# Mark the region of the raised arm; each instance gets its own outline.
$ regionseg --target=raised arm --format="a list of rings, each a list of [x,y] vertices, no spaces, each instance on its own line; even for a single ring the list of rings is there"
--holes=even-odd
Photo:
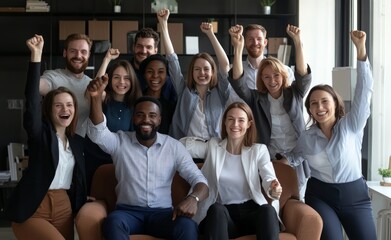
[[[33,62],[41,62],[44,42],[43,36],[35,34],[33,38],[31,38],[26,41],[26,44],[30,50],[31,54],[30,61]],[[50,90],[49,86],[45,80],[41,78],[39,84],[39,91],[42,96],[46,95]]]
[[[307,62],[306,62],[304,57],[303,46],[301,36],[301,31],[298,27],[291,25],[287,24],[286,30],[287,34],[291,37],[294,43],[295,48],[296,60],[296,64],[295,68],[298,74],[301,76],[308,74],[307,67]]]
[[[236,26],[232,26],[229,30],[229,33],[231,37],[231,42],[234,49],[234,54],[232,70],[232,79],[235,80],[239,79],[243,74],[243,67],[242,58],[244,43],[244,38],[242,34],[243,32],[243,26],[241,25],[234,25]]]
[[[31,53],[30,63],[27,74],[27,79],[25,87],[25,107],[26,111],[24,112],[23,125],[29,136],[30,140],[36,137],[41,136],[42,130],[42,113],[41,102],[42,98],[39,92],[38,86],[39,86],[41,60],[44,43],[44,38],[40,35],[33,35],[35,36],[27,40],[26,39],[26,44],[29,49]]]
[[[200,26],[201,31],[206,34],[211,43],[216,54],[219,66],[219,70],[224,73],[228,73],[228,72],[230,68],[229,64],[229,60],[225,51],[218,40],[214,33],[212,24],[207,22],[202,22]]]
[[[43,48],[44,44],[44,40],[42,36],[37,34],[33,37],[31,38],[26,41],[26,44],[30,50],[31,54],[30,62],[41,62]]]
[[[106,86],[107,86],[108,82],[108,78],[107,74],[106,74],[101,77],[96,77],[95,79],[91,81],[87,87],[87,90],[90,96],[91,101],[90,112],[90,118],[93,124],[96,125],[103,122],[104,120],[103,112],[102,107],[102,95]]]
[[[162,9],[157,12],[157,16],[161,30],[161,40],[163,44],[165,51],[165,52],[167,56],[174,53],[174,48],[172,43],[170,37],[168,29],[168,21],[169,15],[170,13],[168,9]]]
[[[98,71],[96,75],[96,77],[101,77],[106,73],[108,65],[109,65],[110,61],[115,59],[119,57],[120,53],[119,49],[110,48],[106,53],[106,54]]]
[[[351,32],[351,38],[356,48],[357,52],[357,59],[361,61],[365,61],[367,58],[365,42],[366,42],[366,33],[363,31],[355,30]]]

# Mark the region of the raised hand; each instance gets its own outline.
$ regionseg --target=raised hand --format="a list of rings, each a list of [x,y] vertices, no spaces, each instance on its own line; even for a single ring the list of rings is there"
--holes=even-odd
[[[41,60],[42,53],[44,44],[44,40],[42,36],[40,35],[35,34],[34,37],[30,38],[31,39],[26,40],[26,44],[29,49],[30,49],[31,53],[31,62],[40,62]]]
[[[42,36],[40,35],[35,34],[34,37],[31,38],[26,41],[26,44],[31,51],[42,51],[44,44],[44,40]]]
[[[213,34],[213,25],[210,23],[206,22],[202,22],[200,26],[201,31],[206,34]]]
[[[110,61],[115,59],[119,57],[120,53],[119,49],[110,48],[106,53],[105,58],[109,59]]]
[[[288,35],[292,38],[294,42],[296,42],[300,40],[300,28],[296,26],[288,24],[286,28],[286,31]]]
[[[233,47],[236,48],[243,48],[244,44],[244,38],[242,34],[243,32],[243,26],[241,25],[234,25],[236,26],[232,26],[229,30],[229,33],[231,37],[231,42]]]
[[[93,81],[92,79],[87,87],[87,90],[91,97],[101,97],[108,83],[108,75],[106,74],[101,77],[96,77]]]
[[[233,26],[229,29],[229,33],[231,36],[231,38],[233,34],[238,34],[242,35],[243,33],[243,26],[238,24],[234,26]]]
[[[365,60],[367,56],[366,55],[366,45],[365,47],[366,39],[366,33],[363,31],[355,30],[351,32],[351,39],[353,42],[357,50],[357,59],[361,60]]]
[[[169,17],[170,13],[169,9],[162,9],[158,11],[157,12],[157,17],[159,22],[163,22],[164,20],[166,23]]]

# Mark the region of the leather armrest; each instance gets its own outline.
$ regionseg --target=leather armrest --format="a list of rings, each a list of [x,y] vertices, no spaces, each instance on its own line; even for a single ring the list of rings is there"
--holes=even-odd
[[[286,228],[286,232],[293,233],[298,239],[305,240],[313,240],[320,239],[320,237],[323,225],[323,222],[319,214],[312,208],[306,204],[295,199],[289,199],[286,203],[283,209],[282,216],[282,220]]]

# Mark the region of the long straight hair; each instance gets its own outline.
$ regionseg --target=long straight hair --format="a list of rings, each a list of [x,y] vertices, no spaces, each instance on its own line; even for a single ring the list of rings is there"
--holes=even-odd
[[[224,113],[222,118],[222,122],[221,127],[222,125],[221,135],[222,139],[227,138],[228,134],[226,128],[225,122],[227,118],[227,114],[231,109],[238,108],[242,110],[246,113],[248,120],[251,124],[249,128],[246,131],[242,144],[245,146],[249,147],[253,145],[256,141],[257,137],[257,133],[256,126],[255,126],[253,113],[251,109],[246,103],[240,102],[232,102],[226,109]]]
[[[123,67],[129,76],[130,84],[130,88],[125,94],[124,101],[127,106],[127,107],[131,108],[133,107],[136,100],[138,98],[142,96],[141,89],[140,85],[134,70],[130,63],[126,60],[119,60],[114,63],[110,68],[108,72],[108,75],[109,79],[108,84],[105,90],[106,92],[105,103],[106,103],[113,100],[114,99],[114,95],[115,93],[112,87],[112,80],[114,71],[119,67]]]

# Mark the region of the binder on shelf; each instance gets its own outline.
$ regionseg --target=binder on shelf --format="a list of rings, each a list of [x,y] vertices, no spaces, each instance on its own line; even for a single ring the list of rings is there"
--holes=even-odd
[[[7,147],[8,151],[8,161],[11,178],[9,179],[12,181],[19,181],[22,175],[22,170],[20,165],[19,167],[20,159],[25,157],[24,156],[24,145],[20,143],[9,143]]]
[[[283,64],[288,65],[289,65],[291,49],[291,45],[290,45],[282,44],[284,45],[280,45],[278,49],[277,57]]]
[[[113,48],[117,48],[122,53],[127,53],[128,51],[128,33],[133,31],[138,30],[138,21],[134,21],[116,20],[117,21],[112,21],[112,46]]]

